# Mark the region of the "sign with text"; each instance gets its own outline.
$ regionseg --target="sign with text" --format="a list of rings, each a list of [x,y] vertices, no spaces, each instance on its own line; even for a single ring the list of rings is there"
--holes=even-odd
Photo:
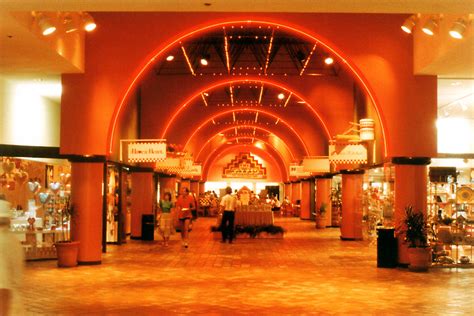
[[[304,170],[304,166],[302,165],[290,165],[289,175],[295,177],[306,177],[311,175],[311,173],[307,171]]]
[[[132,142],[128,144],[128,151],[127,149],[128,157],[128,162],[134,163],[135,162],[154,162],[161,161],[166,159],[166,142],[142,142],[136,141],[138,142]]]
[[[330,172],[330,163],[328,157],[304,157],[302,165],[305,172],[324,173]]]
[[[366,145],[359,143],[336,142],[329,145],[329,161],[333,163],[340,164],[364,164],[368,163],[367,150]]]

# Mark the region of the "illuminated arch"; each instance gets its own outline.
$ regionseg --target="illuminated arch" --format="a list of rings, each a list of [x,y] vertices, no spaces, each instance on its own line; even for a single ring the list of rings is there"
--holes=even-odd
[[[292,89],[291,89],[273,81],[265,79],[250,77],[248,77],[244,79],[224,80],[206,87],[205,89],[202,89],[190,98],[179,107],[168,121],[168,123],[163,131],[161,138],[165,139],[168,131],[171,126],[174,122],[178,115],[190,104],[196,99],[200,98],[203,93],[224,86],[235,84],[239,84],[253,82],[266,85],[283,90],[290,93],[305,102],[304,104],[314,115],[321,125],[325,134],[326,139],[330,140],[332,136],[326,124],[320,115],[311,104],[310,104],[300,95]]]
[[[278,116],[263,110],[257,109],[243,108],[238,111],[252,112],[256,112],[265,114],[270,116],[276,119],[279,119],[281,123],[288,127],[295,135],[298,139],[303,147],[307,156],[310,155],[307,147],[304,141],[300,135],[296,132],[292,126]],[[218,117],[219,117],[236,111],[238,110],[234,109],[232,110],[228,110],[217,114],[209,118],[199,125],[188,138],[188,140],[184,146],[185,150],[190,141],[195,135],[198,131]],[[240,128],[243,126],[247,126],[252,128],[257,126],[251,125],[236,125],[232,127]],[[266,130],[269,133],[273,134],[273,132]]]
[[[216,138],[219,134],[235,128],[236,127],[230,127],[223,129],[218,132],[209,138],[206,142],[206,144],[210,142],[212,139]],[[286,143],[279,137],[274,134],[279,139],[281,140],[285,148],[290,154],[293,161],[295,161],[295,157],[293,153]],[[274,146],[263,139],[259,137],[242,136],[238,136],[231,139],[239,138],[254,138],[264,142],[268,144],[272,147],[276,149]],[[204,146],[203,146],[196,156],[195,154],[196,160],[197,161],[198,161],[203,149],[206,147]],[[265,132],[269,132],[267,130],[259,128],[255,129],[264,130]],[[226,139],[229,140],[231,140],[230,139]]]
[[[130,83],[126,89],[114,110],[109,127],[106,153],[111,154],[113,147],[113,136],[115,133],[116,126],[119,116],[131,93],[136,87],[139,81],[146,72],[160,56],[173,46],[186,39],[204,32],[234,24],[257,25],[266,25],[280,28],[288,32],[315,42],[322,46],[333,54],[349,71],[353,75],[355,80],[360,83],[364,90],[368,95],[376,111],[381,127],[382,135],[384,146],[384,156],[387,156],[388,149],[386,124],[380,107],[374,93],[371,88],[368,82],[355,64],[351,61],[328,40],[320,36],[315,35],[292,26],[270,21],[257,20],[239,20],[220,22],[200,27],[178,36],[174,39],[153,51],[137,69],[133,75]]]
[[[215,160],[222,154],[228,151],[234,150],[235,147],[241,147],[245,148],[247,147],[251,147],[251,151],[262,152],[264,157],[265,154],[271,158],[276,166],[278,166],[282,179],[285,181],[289,179],[289,175],[283,160],[278,161],[273,155],[259,148],[257,148],[251,145],[241,144],[231,144],[233,145],[224,144],[220,146],[213,150],[206,160],[202,165],[202,171],[203,179],[206,180],[208,179],[208,175],[210,168]],[[273,150],[272,146],[270,150]]]

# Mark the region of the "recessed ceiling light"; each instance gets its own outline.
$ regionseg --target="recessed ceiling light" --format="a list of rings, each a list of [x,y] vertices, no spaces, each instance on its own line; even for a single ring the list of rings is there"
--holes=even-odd
[[[286,96],[282,93],[279,93],[277,97],[278,97],[279,100],[283,100],[285,97]]]
[[[168,55],[166,58],[167,61],[173,61],[174,60],[174,56],[172,55]]]
[[[332,59],[334,58],[328,57],[324,60],[325,64],[329,65],[333,64],[334,60]]]

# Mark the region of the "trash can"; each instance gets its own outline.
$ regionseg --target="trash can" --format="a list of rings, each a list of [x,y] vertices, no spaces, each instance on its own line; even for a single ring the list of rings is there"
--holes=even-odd
[[[395,228],[388,228],[382,227],[377,229],[377,236],[378,234],[377,243],[377,267],[384,268],[395,268],[397,265],[398,253],[398,249],[397,240],[395,236]]]
[[[154,239],[154,215],[152,214],[144,214],[146,215],[142,215],[142,227],[141,225],[142,233],[142,238],[140,239],[144,240],[153,241]]]

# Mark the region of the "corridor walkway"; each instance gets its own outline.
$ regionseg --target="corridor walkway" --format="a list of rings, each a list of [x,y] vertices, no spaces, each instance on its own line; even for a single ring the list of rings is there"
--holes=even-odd
[[[276,224],[284,226],[288,230],[284,239],[238,239],[234,245],[223,244],[212,238],[209,228],[215,219],[201,218],[194,225],[189,249],[183,249],[176,234],[168,248],[164,248],[157,242],[132,241],[122,246],[109,246],[109,252],[103,256],[103,264],[98,266],[82,266],[71,269],[57,269],[55,261],[31,262],[27,264],[23,297],[25,309],[31,315],[170,315],[191,313],[201,315],[350,315],[366,314],[405,315],[419,313],[425,315],[474,315],[474,269],[433,269],[428,273],[411,273],[404,269],[377,269],[376,264],[376,246],[363,242],[340,242],[338,229],[315,230],[313,222],[296,219],[277,219]]]

